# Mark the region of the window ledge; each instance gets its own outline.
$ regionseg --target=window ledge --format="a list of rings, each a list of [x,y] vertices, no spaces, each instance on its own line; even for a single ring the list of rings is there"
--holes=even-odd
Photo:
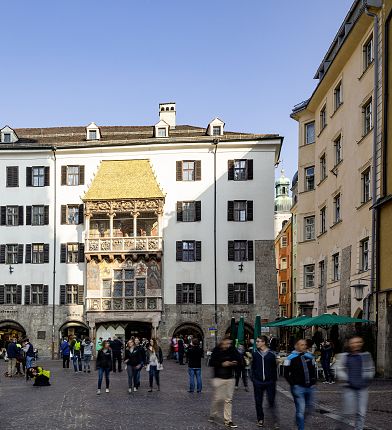
[[[372,67],[374,63],[374,58],[369,64],[365,70],[364,69],[362,73],[358,78],[358,80],[361,81],[362,79]]]
[[[298,194],[302,195],[301,194],[309,193],[315,191],[315,188],[314,188],[310,190],[305,190],[298,193]]]
[[[373,130],[373,126],[365,135],[364,134],[358,142],[357,140],[357,144],[359,145],[370,135]]]
[[[340,109],[343,104],[343,102],[340,103],[340,104],[334,111],[331,115],[330,118],[332,119],[335,115]]]
[[[317,239],[314,238],[314,239],[305,240],[297,242],[300,244],[312,242],[313,242]]]
[[[323,128],[322,128],[317,136],[318,139],[322,134],[325,129],[326,129],[328,124],[325,124]]]
[[[304,143],[299,146],[301,149],[301,147],[305,147],[315,144],[315,142],[310,142],[312,143]]]
[[[322,237],[323,236],[327,233],[327,229],[326,231],[320,233],[317,237],[318,238]]]
[[[325,182],[328,177],[328,175],[325,176],[325,177],[318,182],[317,186],[319,186],[323,183]]]
[[[330,228],[331,229],[335,228],[336,226],[342,223],[342,219],[340,219],[340,220],[331,225]]]
[[[357,208],[356,206],[356,210],[359,210],[368,205],[369,205],[372,201],[371,197],[368,201],[362,202]]]
[[[339,286],[340,280],[340,279],[336,280],[331,280],[329,283],[328,281],[327,288],[333,288]]]

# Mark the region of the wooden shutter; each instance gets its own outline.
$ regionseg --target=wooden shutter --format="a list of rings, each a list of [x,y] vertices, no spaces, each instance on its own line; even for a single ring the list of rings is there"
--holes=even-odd
[[[32,259],[32,245],[30,244],[26,244],[25,253],[25,263],[27,264],[31,263]]]
[[[250,240],[248,241],[247,242],[247,260],[249,261],[253,261],[254,259],[254,253],[253,242],[254,241]]]
[[[66,178],[67,180],[67,166],[61,166],[61,184],[62,186],[67,184]]]
[[[182,284],[176,284],[176,304],[182,304]]]
[[[44,225],[49,225],[49,207],[50,206],[46,205],[44,207]]]
[[[78,224],[83,224],[84,222],[84,204],[80,204],[78,210]]]
[[[234,160],[228,160],[228,180],[234,180]]]
[[[21,285],[17,285],[16,292],[16,303],[20,305],[21,303],[22,305],[22,287]]]
[[[4,285],[0,285],[0,304],[5,304],[5,287]]]
[[[26,185],[27,187],[31,187],[32,185],[32,167],[26,167]]]
[[[19,206],[18,209],[18,225],[24,225],[24,208],[23,206]]]
[[[6,225],[6,206],[1,206],[0,213],[0,225]]]
[[[30,303],[30,298],[31,286],[29,285],[25,285],[24,299],[24,303],[25,305],[29,305]]]
[[[44,244],[43,248],[44,250],[44,263],[49,263],[49,244]]]
[[[201,179],[201,160],[195,160],[195,181],[200,181]]]
[[[234,304],[234,284],[228,284],[228,304]]]
[[[49,289],[48,285],[44,285],[43,288],[43,305],[48,305],[48,299]]]
[[[66,214],[67,216],[67,206],[65,205],[61,205],[61,224],[64,225],[62,224],[67,224],[67,219],[65,218],[67,218]]]
[[[195,221],[201,221],[201,201],[195,201]]]
[[[85,250],[85,246],[84,243],[79,243],[78,246],[78,260],[80,263],[84,263],[85,259],[85,253],[84,255]]]
[[[248,303],[246,304],[254,304],[254,299],[253,284],[248,284],[247,287],[247,295]]]
[[[5,255],[6,245],[0,245],[0,264],[5,264]]]
[[[6,171],[6,186],[9,187],[19,187],[19,170],[18,166],[7,166]]]
[[[182,241],[176,241],[176,261],[182,261],[183,259],[182,250],[183,252],[183,246]]]
[[[60,285],[60,305],[65,305],[66,303],[66,285]]]
[[[183,180],[182,171],[182,161],[176,161],[176,181],[181,181]]]
[[[85,167],[84,165],[80,165],[79,168],[79,185],[84,185],[85,177]]]
[[[196,261],[201,261],[201,241],[196,241],[195,244],[195,251]]]
[[[247,203],[247,221],[253,221],[253,202],[252,200],[248,200]]]
[[[44,167],[44,186],[49,186],[50,184],[50,170],[49,166],[45,166],[47,167]]]
[[[183,220],[183,216],[182,203],[184,202],[180,201],[177,201],[177,221],[182,222]]]
[[[234,261],[234,241],[228,241],[228,261]]]
[[[227,210],[227,220],[230,221],[234,221],[234,201],[228,201]]]
[[[253,159],[248,159],[247,162],[247,180],[253,180]]]
[[[67,246],[66,244],[61,244],[60,251],[60,263],[66,263]]]
[[[84,285],[78,285],[78,305],[83,305],[84,303]]]
[[[201,284],[195,284],[196,296],[196,304],[202,304],[202,295]]]
[[[32,206],[26,206],[26,225],[32,225]]]
[[[24,245],[22,244],[18,244],[18,251],[17,258],[18,264],[23,264],[23,257]]]

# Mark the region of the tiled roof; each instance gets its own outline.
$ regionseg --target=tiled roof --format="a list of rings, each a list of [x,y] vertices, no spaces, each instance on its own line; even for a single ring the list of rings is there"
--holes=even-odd
[[[148,160],[106,160],[102,161],[89,189],[84,196],[84,200],[110,200],[127,199],[150,198],[163,198],[164,195],[157,182],[150,164]]]

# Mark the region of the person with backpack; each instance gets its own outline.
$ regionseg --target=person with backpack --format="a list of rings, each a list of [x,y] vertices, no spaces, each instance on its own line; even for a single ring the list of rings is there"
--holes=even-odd
[[[88,336],[83,340],[82,345],[82,347],[84,352],[83,359],[83,369],[84,373],[90,373],[90,362],[92,357],[93,349],[93,344]]]
[[[34,348],[32,344],[30,343],[29,339],[25,339],[24,344],[23,350],[24,350],[26,358],[26,369],[28,369],[32,367],[34,358]]]
[[[70,362],[70,346],[67,338],[65,336],[63,340],[61,343],[60,348],[62,356],[63,364],[63,368],[69,368]]]
[[[76,338],[72,340],[71,345],[70,344],[72,355],[72,359],[75,373],[76,372],[82,372],[81,351],[81,344],[80,339]]]

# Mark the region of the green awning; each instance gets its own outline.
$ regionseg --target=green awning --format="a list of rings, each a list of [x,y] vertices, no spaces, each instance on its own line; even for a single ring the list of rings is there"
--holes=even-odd
[[[321,326],[344,325],[348,324],[357,323],[373,323],[372,321],[364,319],[355,318],[347,316],[341,315],[329,314],[325,314],[314,317],[303,317],[302,320],[292,321],[288,322],[285,326],[296,326],[300,327]]]

